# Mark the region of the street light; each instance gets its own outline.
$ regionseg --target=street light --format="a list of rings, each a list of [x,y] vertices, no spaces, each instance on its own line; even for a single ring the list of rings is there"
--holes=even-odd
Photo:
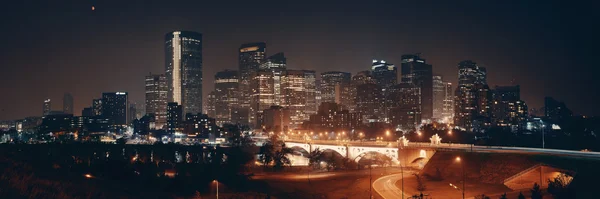
[[[219,197],[219,183],[216,179],[212,181],[216,183],[216,192],[217,190],[216,195],[216,199],[220,198]]]
[[[456,157],[455,161],[461,164],[463,178],[462,187],[462,198],[464,199],[465,197],[465,176],[464,163],[461,162],[461,158],[460,157]]]

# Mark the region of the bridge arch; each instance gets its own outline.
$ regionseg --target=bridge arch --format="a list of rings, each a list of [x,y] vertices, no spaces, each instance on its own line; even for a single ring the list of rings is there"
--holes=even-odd
[[[369,154],[380,154],[386,156],[390,158],[392,162],[392,164],[397,164],[398,162],[398,149],[396,148],[392,148],[384,147],[386,148],[372,147],[349,147],[350,152],[350,156],[349,158],[354,160],[355,162],[359,162],[362,157]]]

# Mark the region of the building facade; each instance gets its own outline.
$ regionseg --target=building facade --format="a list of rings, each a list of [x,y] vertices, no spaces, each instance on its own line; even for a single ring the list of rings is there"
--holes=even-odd
[[[453,123],[454,111],[454,91],[452,85],[452,83],[448,82],[444,82],[444,97],[442,114],[442,118],[445,123]]]
[[[46,116],[50,114],[52,110],[51,105],[51,99],[45,99],[43,105],[43,112],[42,110],[43,114],[41,115]]]
[[[255,43],[250,43],[242,44],[238,50],[238,59],[239,67],[238,71],[239,79],[239,92],[240,92],[238,100],[240,101],[240,113],[246,113],[250,114],[244,118],[248,120],[243,122],[242,124],[250,124],[253,119],[251,107],[252,95],[253,95],[251,85],[253,74],[255,72],[258,70],[261,64],[265,60],[266,54],[266,43],[262,42],[257,42]]]
[[[486,76],[487,72],[485,68],[479,66],[474,62],[470,60],[460,61],[458,65],[458,84],[455,93],[455,106],[454,125],[464,129],[468,131],[472,131],[476,130],[475,127],[480,128],[484,127],[488,121],[489,111],[489,98],[490,94],[487,84]]]
[[[167,105],[167,128],[166,128],[168,133],[173,134],[177,132],[179,133],[182,132],[182,128],[183,117],[182,112],[183,114],[183,107],[175,102],[169,102]]]
[[[128,118],[128,92],[106,92],[102,94],[102,116],[112,121],[114,125],[126,125],[129,123]]]
[[[446,86],[442,79],[442,76],[436,75],[434,75],[433,78],[433,118],[438,120],[443,118],[443,113],[444,101],[446,98],[445,86]]]
[[[183,108],[183,113],[201,113],[203,104],[202,99],[202,69],[203,65],[202,48],[202,34],[196,32],[186,31],[174,31],[165,35],[165,63],[168,92],[168,101],[180,104]]]
[[[389,89],[389,95],[385,97],[391,111],[388,112],[389,123],[397,129],[407,130],[411,130],[421,123],[421,113],[419,101],[420,98],[419,91],[420,88],[411,83],[401,83],[394,86]]]
[[[301,126],[303,122],[309,120],[310,115],[317,113],[316,88],[315,83],[316,79],[316,75],[315,71],[307,70],[287,70],[283,80],[282,89],[284,97],[284,101],[283,105],[289,109],[290,113],[291,127],[296,128]]]
[[[351,73],[347,72],[333,71],[330,71],[321,73],[320,88],[321,95],[320,103],[327,102],[334,102],[339,104],[346,109],[350,109],[349,108],[352,104],[353,99],[351,99]]]
[[[402,55],[401,74],[401,82],[406,83],[411,83],[418,87],[420,91],[420,98],[421,114],[423,120],[428,120],[433,118],[433,78],[432,65],[426,63],[426,60],[421,58],[419,54],[413,55]]]
[[[168,89],[166,76],[161,74],[157,75],[151,74],[145,77],[145,104],[146,114],[150,114],[154,116],[154,120],[155,124],[154,127],[161,130],[166,123],[166,117],[168,98]]]
[[[239,95],[238,88],[239,90],[239,77],[237,71],[227,70],[216,72],[215,76],[214,85],[215,89],[214,94],[215,98],[214,103],[214,115],[207,114],[215,118],[217,125],[221,126],[222,124],[227,123],[234,123],[234,118],[236,110],[240,107],[240,103],[238,99]]]

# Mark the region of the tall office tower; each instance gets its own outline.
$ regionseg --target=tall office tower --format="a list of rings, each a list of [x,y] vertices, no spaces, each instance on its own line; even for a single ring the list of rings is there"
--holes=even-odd
[[[282,78],[286,70],[286,58],[283,52],[278,53],[273,55],[264,60],[261,64],[260,67],[261,70],[270,70],[273,74],[273,79],[274,101],[275,105],[281,105],[283,100],[283,96],[281,90]]]
[[[451,123],[453,122],[454,108],[454,92],[452,88],[452,83],[448,82],[444,82],[444,96],[442,113],[442,117],[443,121],[447,123]]]
[[[406,83],[411,83],[420,88],[420,99],[422,119],[428,120],[433,118],[433,82],[432,65],[427,64],[425,59],[420,58],[419,54],[414,55],[402,55],[401,74],[401,82]]]
[[[127,125],[128,123],[128,93],[126,92],[106,92],[102,94],[102,117],[112,120],[114,125]]]
[[[250,126],[254,127],[259,126],[262,122],[261,120],[263,111],[271,106],[275,104],[274,97],[274,82],[273,73],[269,70],[259,70],[252,73],[250,85],[251,91],[251,95],[250,102],[251,100],[250,113]]]
[[[216,73],[215,76],[214,85],[215,89],[214,93],[215,97],[215,115],[207,114],[211,117],[214,117],[216,121],[216,124],[220,126],[225,123],[234,123],[233,116],[238,108],[240,103],[238,99],[239,95],[238,88],[239,90],[239,77],[237,71],[229,70],[225,70]]]
[[[480,128],[486,126],[486,115],[489,115],[489,98],[490,94],[486,79],[486,69],[477,65],[475,62],[468,60],[459,62],[458,67],[458,85],[455,92],[455,106],[454,125],[463,128],[468,131],[478,130],[474,127]]]
[[[544,100],[544,113],[545,117],[553,122],[558,123],[560,123],[567,119],[573,115],[572,111],[568,108],[564,102],[558,101],[555,99],[551,97],[545,97]]]
[[[436,75],[434,76],[433,77],[433,118],[438,119],[442,119],[443,117],[443,111],[444,101],[446,98],[445,88],[445,84],[442,79],[442,76]]]
[[[168,99],[168,88],[167,83],[166,76],[161,74],[151,74],[145,77],[145,106],[146,114],[150,114],[154,116],[155,126],[156,129],[162,129],[166,122],[166,115]]]
[[[357,89],[359,85],[370,83],[371,84],[375,84],[375,82],[372,76],[370,71],[361,71],[352,77],[350,88],[350,92],[351,106],[348,107],[351,112],[356,112],[357,110]]]
[[[397,128],[407,130],[411,130],[421,123],[421,116],[419,100],[420,99],[419,90],[420,89],[411,83],[401,83],[389,88],[388,93],[389,93],[386,97],[386,101],[388,101],[389,109],[392,110],[388,112],[389,123],[393,126]]]
[[[384,60],[373,60],[371,71],[372,77],[375,79],[377,86],[378,84],[381,88],[385,90],[385,89],[397,84],[397,70],[396,66],[390,63],[388,63]]]
[[[337,103],[341,105],[346,109],[351,105],[350,92],[351,77],[351,73],[347,72],[331,71],[321,73],[320,89],[321,93],[321,102],[333,102]]]
[[[316,88],[315,83],[316,79],[316,75],[315,71],[307,70],[288,70],[285,75],[282,87],[283,89],[283,94],[285,95],[284,104],[290,111],[291,128],[296,128],[301,126],[303,122],[309,120],[311,115],[317,113],[316,94]]]
[[[514,86],[496,86],[493,92],[492,115],[492,125],[496,126],[505,127],[509,127],[517,128],[522,125],[526,122],[527,116],[523,114],[527,112],[526,104],[520,100],[520,85]]]
[[[73,104],[74,104],[72,95],[69,93],[65,93],[63,97],[63,112],[66,114],[73,114]]]
[[[102,114],[102,99],[93,99],[92,106],[94,116],[101,116]]]
[[[368,83],[364,84],[361,84],[356,87],[356,107],[355,111],[361,115],[361,119],[363,123],[377,122],[381,121],[384,116],[382,110],[384,101],[382,91],[379,85],[372,83]]]
[[[130,123],[137,119],[137,114],[136,103],[131,103],[133,104],[129,104],[129,108],[127,114],[128,114],[127,118],[128,116],[128,123]]]
[[[204,110],[203,114],[205,114],[212,118],[216,117],[217,111],[217,104],[216,91],[212,91],[207,95],[207,99],[205,101],[204,108],[203,108]]]
[[[183,110],[182,106],[178,104],[175,102],[169,102],[167,105],[167,132],[171,134],[172,134],[176,132],[181,132],[181,127],[183,119]]]
[[[252,119],[251,102],[252,94],[253,96],[251,85],[252,78],[252,74],[258,70],[261,64],[265,60],[266,54],[266,43],[262,42],[255,43],[242,44],[239,49],[239,68],[238,72],[239,78],[239,89],[240,95],[239,97],[241,113],[245,113],[246,112],[250,114],[248,117],[248,121],[241,123],[244,124],[249,124]]]
[[[202,59],[202,34],[196,32],[186,31],[174,31],[165,35],[165,63],[168,92],[168,102],[176,102],[183,107],[183,114],[188,113],[202,113],[202,83],[203,77],[202,72],[203,66]]]
[[[81,115],[81,116],[86,117],[90,117],[94,116],[93,108],[91,107],[86,107],[82,110]]]
[[[51,107],[51,99],[45,99],[43,105],[43,116],[45,116],[49,115],[52,110]]]

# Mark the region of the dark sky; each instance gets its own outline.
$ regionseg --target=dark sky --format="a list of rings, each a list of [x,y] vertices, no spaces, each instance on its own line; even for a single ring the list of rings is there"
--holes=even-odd
[[[354,72],[370,69],[371,59],[382,59],[399,64],[401,54],[420,52],[434,68],[434,72],[457,85],[457,62],[469,58],[488,68],[488,81],[490,85],[510,85],[512,80],[521,86],[522,98],[533,108],[543,107],[543,96],[552,96],[567,103],[577,114],[596,115],[600,112],[600,94],[597,64],[593,58],[597,58],[598,14],[597,3],[570,1],[555,2],[549,1],[472,1],[446,1],[422,3],[418,1],[379,3],[368,1],[322,1],[316,4],[302,3],[308,1],[273,1],[185,1],[136,1],[79,0],[75,1],[47,1],[20,3],[4,1],[0,5],[2,28],[0,50],[0,119],[13,119],[41,115],[43,99],[53,99],[53,109],[61,111],[63,92],[70,92],[74,95],[76,115],[104,91],[128,91],[132,102],[144,103],[144,76],[150,73],[164,73],[164,34],[174,30],[192,30],[204,34],[204,95],[212,89],[214,72],[225,69],[237,69],[237,48],[244,42],[266,41],[269,55],[283,50],[288,58],[288,67],[293,69],[338,70]]]

